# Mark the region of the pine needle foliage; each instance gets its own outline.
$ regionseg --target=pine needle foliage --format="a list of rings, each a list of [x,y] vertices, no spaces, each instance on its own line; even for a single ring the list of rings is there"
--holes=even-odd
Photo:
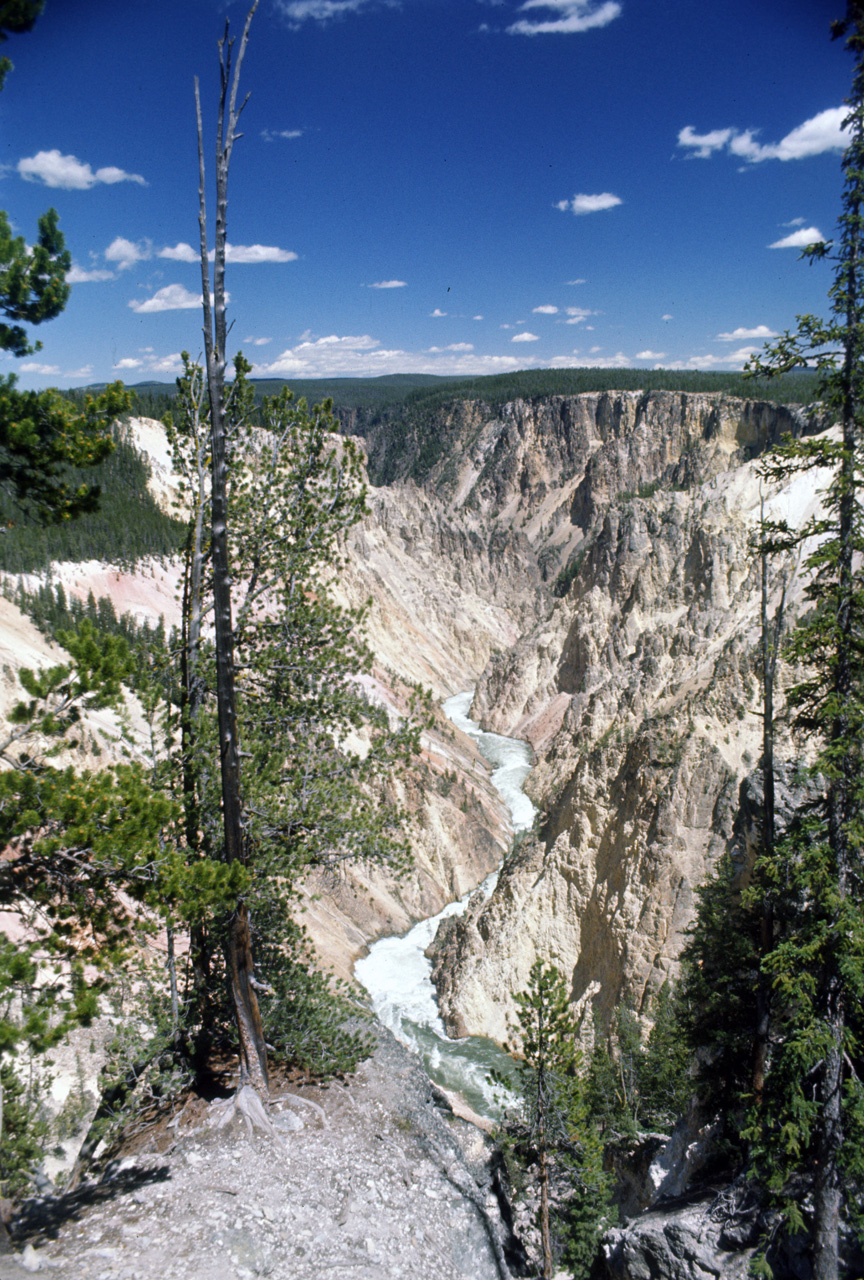
[[[514,1043],[504,1046],[518,1057],[514,1081],[492,1076],[500,1085],[515,1091],[521,1111],[506,1121],[501,1137],[512,1181],[517,1188],[526,1181],[535,1187],[538,1199],[537,1226],[540,1238],[540,1275],[550,1280],[560,1261],[577,1280],[590,1274],[601,1232],[613,1222],[609,1202],[610,1180],[603,1168],[603,1139],[591,1115],[590,1092],[564,977],[555,966],[537,958],[532,966],[526,989],[513,995],[517,1008],[516,1020],[509,1027]]]
[[[814,1280],[836,1280],[842,1269],[840,1224],[854,1214],[864,1186],[864,1100],[862,1038],[864,1007],[864,533],[861,486],[864,469],[864,286],[861,255],[864,206],[864,8],[854,0],[833,33],[843,37],[856,62],[846,124],[850,141],[842,162],[845,182],[836,240],[808,246],[805,258],[835,263],[829,320],[799,315],[798,325],[750,362],[749,372],[761,378],[780,376],[796,368],[816,366],[820,399],[838,421],[840,430],[808,440],[789,439],[764,462],[763,473],[782,483],[797,473],[824,467],[830,479],[822,496],[822,513],[795,531],[783,523],[762,525],[766,549],[785,552],[809,540],[805,592],[810,608],[788,642],[788,656],[807,673],[787,695],[796,730],[808,741],[814,762],[809,774],[821,797],[801,807],[786,831],[755,863],[752,889],[737,907],[738,938],[722,919],[723,883],[706,892],[691,947],[691,986],[702,1021],[708,1075],[716,1072],[735,1118],[742,1116],[742,1154],[755,1178],[783,1205],[788,1229],[809,1235]],[[746,1058],[753,1052],[759,971],[772,988],[763,1086],[755,1093],[746,1085]],[[757,921],[772,919],[769,937],[754,938]],[[720,954],[708,957],[714,939]]]
[[[366,1049],[366,1039],[344,1027],[358,1011],[349,995],[315,972],[303,932],[295,923],[303,874],[313,866],[337,870],[349,858],[384,862],[397,871],[408,865],[409,853],[401,834],[402,815],[392,799],[391,778],[418,750],[418,730],[409,717],[392,727],[387,712],[367,694],[372,657],[363,637],[366,610],[338,606],[330,586],[345,566],[344,537],[366,511],[360,456],[353,442],[339,439],[329,404],[310,408],[287,392],[262,404],[254,418],[247,363],[240,356],[225,402],[228,443],[227,511],[232,531],[231,577],[236,585],[233,637],[237,719],[242,769],[244,903],[250,922],[250,940],[267,1038],[279,1051],[316,1074],[349,1070]],[[213,647],[203,624],[212,611],[210,542],[209,407],[202,370],[187,355],[168,429],[189,515],[185,554],[183,620],[176,675],[178,705],[166,707],[171,727],[155,773],[183,807],[184,857],[226,865],[219,811],[215,707],[216,675]],[[200,1066],[218,1046],[233,1046],[232,1011],[225,993],[225,941],[234,906],[192,918],[192,951],[182,1009],[189,1052]]]

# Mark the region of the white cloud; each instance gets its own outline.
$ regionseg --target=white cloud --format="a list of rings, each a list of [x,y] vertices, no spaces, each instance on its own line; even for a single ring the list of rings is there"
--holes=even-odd
[[[612,369],[617,368],[627,368],[632,364],[632,360],[624,353],[619,351],[612,357],[603,357],[596,354],[603,349],[599,347],[593,347],[589,354],[591,358],[573,359],[579,355],[579,349],[574,349],[571,355],[563,356],[557,356],[543,361],[544,367],[564,368],[569,367],[582,367]]]
[[[647,348],[645,351],[638,352],[635,357],[638,360],[661,360],[665,358],[666,353],[658,352],[654,352]]]
[[[533,308],[533,314],[553,315],[558,314],[559,309],[557,306],[549,304],[545,304]]]
[[[577,194],[570,200],[563,200],[556,203],[555,207],[562,211],[569,211],[577,215],[581,215],[610,209],[622,204],[622,199],[611,193],[606,192],[597,194]]]
[[[357,13],[374,4],[374,0],[277,0],[277,6],[288,20],[290,25],[296,29],[305,21],[309,20],[323,23]],[[382,0],[389,7],[397,7],[393,0]]]
[[[572,286],[581,285],[586,283],[586,278],[576,278],[566,282],[567,284]]]
[[[226,262],[236,264],[256,264],[270,262],[287,262],[296,260],[298,255],[294,252],[282,249],[275,246],[251,245],[233,245],[227,241],[226,246]],[[159,250],[157,256],[166,259],[191,263],[198,263],[200,259],[199,251],[187,243],[179,241],[177,245]],[[215,258],[215,250],[209,250],[208,261],[213,262]]]
[[[202,295],[193,293],[180,284],[172,284],[159,289],[152,297],[144,301],[132,300],[128,304],[136,313],[143,314],[182,309],[192,309],[202,306]]]
[[[718,334],[717,340],[728,342],[736,342],[757,339],[767,339],[779,336],[766,325],[762,324],[753,328],[739,327],[732,331]]]
[[[253,264],[274,262],[281,263],[297,260],[298,255],[294,252],[275,247],[256,244],[245,246],[226,243],[226,262],[238,264]],[[212,250],[208,257],[211,262],[215,256]]]
[[[175,375],[183,371],[183,363],[181,353],[177,352],[162,357],[152,358],[148,361],[148,368],[150,372]]]
[[[514,343],[522,343],[538,341],[540,337],[527,331],[525,331],[515,335],[510,341]]]
[[[474,350],[473,344],[463,342],[450,344],[444,347],[433,346],[428,349],[428,353],[439,353],[448,351],[457,352],[470,352]]]
[[[568,318],[564,323],[571,325],[582,323],[590,316],[597,314],[597,312],[589,309],[577,307],[566,307]]]
[[[803,226],[806,220],[802,217],[798,217],[791,220],[782,224],[784,226],[792,227]]]
[[[40,182],[51,188],[87,190],[98,184],[114,184],[126,181],[147,185],[143,177],[112,166],[100,168],[94,172],[89,164],[82,162],[72,155],[63,156],[58,149],[38,152],[35,156],[21,159],[17,167],[20,176],[27,181]]]
[[[292,140],[302,136],[303,130],[298,129],[290,130],[275,130],[263,129],[260,135],[265,141],[269,142],[278,139],[283,139]]]
[[[678,133],[678,146],[691,148],[691,156],[698,158],[708,158],[715,151],[723,149],[733,136],[733,130],[729,128],[710,131],[706,134],[697,134],[692,126],[687,126]]]
[[[378,340],[369,335],[355,336],[329,336],[317,338],[304,338],[299,344],[284,351],[271,362],[254,366],[254,376],[287,376],[304,377],[348,375],[373,377],[389,373],[403,372],[407,367],[413,371],[443,374],[479,374],[509,371],[523,366],[524,362],[513,356],[483,356],[461,348],[470,344],[453,344],[453,348],[442,348],[413,354],[400,349],[383,349]]]
[[[96,268],[89,270],[82,269],[78,264],[73,263],[72,267],[65,277],[68,284],[77,284],[81,283],[103,281],[116,278],[114,272],[106,269]]]
[[[480,314],[476,314],[471,318],[475,321],[482,321],[484,318],[484,316]]]
[[[199,254],[192,246],[184,242],[179,242],[173,247],[165,247],[159,250],[157,256],[164,259],[183,262],[194,263],[199,261]]]
[[[726,366],[736,370],[742,369],[750,357],[761,349],[755,346],[747,345],[732,352],[720,355],[716,354],[703,354],[693,355],[683,360],[670,361],[664,366],[671,370],[700,370],[713,369]]]
[[[443,311],[437,308],[429,315],[433,318],[442,318],[447,316],[447,312]]]
[[[23,373],[36,373],[45,376],[57,376],[61,373],[59,366],[47,364],[35,361],[26,361],[16,367]]]
[[[674,315],[667,313],[661,316],[661,320],[668,322],[674,319]]]
[[[407,287],[407,282],[396,279],[373,282],[369,287],[373,288],[386,290]]]
[[[70,371],[62,376],[72,378],[77,378],[90,377],[93,372],[93,366],[89,364],[80,367],[79,369]]]
[[[590,0],[527,0],[521,6],[519,13],[527,13],[538,10],[547,10],[557,16],[538,19],[523,17],[505,29],[510,34],[533,36],[541,34],[570,34],[606,26],[621,14],[621,6],[614,0],[606,0],[597,7]]]
[[[805,248],[809,245],[823,240],[822,234],[817,227],[804,227],[767,246],[772,249],[797,248]]]
[[[143,241],[135,243],[123,237],[118,236],[111,243],[105,251],[104,255],[106,260],[117,264],[117,268],[122,271],[141,261],[148,260],[152,257],[152,247],[149,241]]]
[[[273,340],[268,337],[252,337],[250,336],[243,340],[245,344],[256,346],[263,346],[268,344]]]
[[[155,374],[166,374],[173,375],[182,372],[182,360],[179,352],[157,357],[151,348],[141,348],[142,358],[134,357],[123,357],[112,366],[115,371],[144,371]]]
[[[714,153],[726,149],[733,155],[750,163],[757,163],[772,159],[783,161],[801,159],[831,151],[844,151],[850,140],[849,130],[842,127],[849,110],[843,106],[827,109],[795,128],[776,144],[760,144],[755,137],[758,131],[729,128],[715,130],[705,134],[697,134],[692,126],[687,126],[678,133],[678,145],[689,149],[691,157],[708,158]]]

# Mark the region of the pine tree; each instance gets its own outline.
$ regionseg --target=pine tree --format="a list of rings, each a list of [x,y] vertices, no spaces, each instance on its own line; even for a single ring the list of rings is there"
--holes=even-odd
[[[522,1116],[508,1121],[503,1141],[511,1163],[535,1171],[540,1200],[537,1221],[541,1244],[541,1277],[551,1280],[557,1260],[562,1259],[575,1277],[588,1277],[602,1229],[612,1223],[608,1205],[609,1179],[603,1170],[603,1144],[590,1114],[589,1092],[575,1022],[570,1011],[567,987],[558,968],[538,958],[531,967],[527,989],[513,994],[518,1014],[510,1029],[514,1043],[505,1047],[517,1056],[516,1078]]]
[[[343,537],[365,511],[361,458],[352,442],[339,439],[328,405],[308,409],[287,392],[264,401],[252,425],[246,361],[239,357],[225,397],[225,423],[231,463],[226,479],[228,520],[234,536],[231,569],[236,598],[233,657],[237,677],[236,720],[244,767],[241,792],[246,876],[242,897],[249,919],[254,988],[261,997],[268,1041],[295,1061],[317,1071],[357,1054],[357,1040],[336,1027],[347,1008],[311,970],[303,933],[292,923],[299,881],[310,866],[335,868],[348,857],[384,861],[397,869],[407,861],[397,808],[385,800],[390,775],[417,750],[417,730],[408,722],[392,730],[386,712],[370,703],[357,679],[370,669],[371,655],[363,639],[364,611],[341,609],[332,601],[329,584],[343,564]],[[177,798],[183,813],[182,857],[228,864],[219,812],[218,744],[214,730],[217,678],[213,644],[201,624],[212,609],[210,521],[209,412],[202,371],[187,358],[168,430],[189,513],[179,660],[177,736],[169,736],[158,775]],[[236,903],[226,912],[208,911],[185,917],[192,930],[193,987],[183,1007],[191,1054],[202,1071],[215,1042],[225,1048],[228,1016],[222,982],[231,960],[224,943]],[[319,1027],[320,1043],[313,1048],[309,1027]]]
[[[113,446],[105,428],[112,419],[129,407],[129,399],[118,382],[97,399],[87,396],[83,412],[79,413],[55,391],[21,393],[15,390],[16,380],[12,374],[0,378],[0,488],[43,520],[63,520],[94,508],[98,500],[98,488],[85,483],[72,488],[64,475],[70,467],[92,466],[105,458]],[[72,262],[58,224],[57,210],[51,208],[39,219],[35,243],[29,247],[23,236],[13,236],[7,214],[0,209],[0,316],[13,323],[0,322],[0,349],[20,358],[42,348],[42,342],[31,342],[24,324],[37,325],[57,317],[66,306],[71,288],[65,281]],[[7,39],[7,33],[29,32],[43,8],[43,0],[6,0],[0,6],[0,44]],[[5,56],[0,59],[0,90],[13,64]]]
[[[788,695],[797,728],[815,747],[814,773],[823,781],[823,800],[797,816],[785,839],[761,858],[755,869],[756,885],[772,899],[774,937],[761,963],[774,988],[770,1044],[763,1093],[748,1132],[752,1160],[777,1193],[790,1190],[796,1172],[812,1176],[813,1209],[810,1229],[815,1280],[836,1280],[839,1268],[839,1232],[844,1184],[864,1177],[864,1155],[849,1136],[860,1131],[864,1109],[860,1039],[864,998],[864,888],[862,858],[864,831],[864,583],[860,561],[864,542],[861,495],[864,436],[864,300],[862,293],[862,204],[864,200],[864,9],[854,0],[833,34],[843,36],[856,61],[847,120],[850,142],[843,159],[843,207],[836,241],[811,245],[804,256],[835,262],[830,320],[799,316],[797,332],[788,332],[749,366],[752,373],[768,378],[801,365],[817,364],[823,402],[838,414],[840,436],[787,441],[765,465],[765,473],[780,481],[797,471],[826,467],[832,476],[824,497],[824,514],[794,533],[781,524],[772,529],[773,546],[785,549],[812,537],[818,544],[805,563],[810,610],[790,638],[790,656],[809,673]],[[805,1226],[798,1199],[786,1199],[792,1225]]]

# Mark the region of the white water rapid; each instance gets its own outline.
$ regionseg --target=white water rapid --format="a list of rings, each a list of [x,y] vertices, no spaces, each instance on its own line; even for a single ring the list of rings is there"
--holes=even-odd
[[[442,918],[463,913],[474,890],[458,901],[450,903],[440,913],[417,924],[406,935],[384,938],[372,945],[367,956],[355,963],[355,976],[370,994],[375,1013],[403,1044],[419,1054],[430,1077],[442,1087],[459,1092],[481,1115],[496,1115],[497,1109],[487,1073],[494,1068],[506,1073],[510,1058],[491,1041],[472,1037],[456,1040],[448,1038],[438,1012],[435,990],[431,980],[431,963],[424,954]],[[445,712],[458,729],[475,739],[483,756],[494,768],[492,780],[508,807],[516,834],[531,828],[536,810],[522,788],[531,766],[531,748],[524,742],[484,731],[468,716],[473,698],[473,690],[453,696],[443,704]],[[480,886],[488,897],[498,879],[496,870]]]

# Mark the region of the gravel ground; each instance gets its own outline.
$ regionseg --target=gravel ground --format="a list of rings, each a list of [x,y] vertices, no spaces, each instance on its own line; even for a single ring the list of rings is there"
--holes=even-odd
[[[156,1136],[108,1168],[101,1182],[84,1185],[69,1195],[29,1202],[14,1224],[13,1250],[0,1257],[0,1280],[21,1280],[26,1271],[46,1271],[60,1280],[230,1280],[268,1276],[276,1280],[320,1280],[348,1276],[363,1280],[505,1280],[519,1253],[504,1219],[509,1216],[494,1175],[494,1151],[483,1132],[455,1116],[416,1061],[382,1028],[376,1051],[344,1088],[340,1084],[275,1091],[270,1117],[276,1133],[250,1132],[241,1116],[219,1130],[220,1104],[203,1105],[160,1139],[170,1145],[160,1155]]]

